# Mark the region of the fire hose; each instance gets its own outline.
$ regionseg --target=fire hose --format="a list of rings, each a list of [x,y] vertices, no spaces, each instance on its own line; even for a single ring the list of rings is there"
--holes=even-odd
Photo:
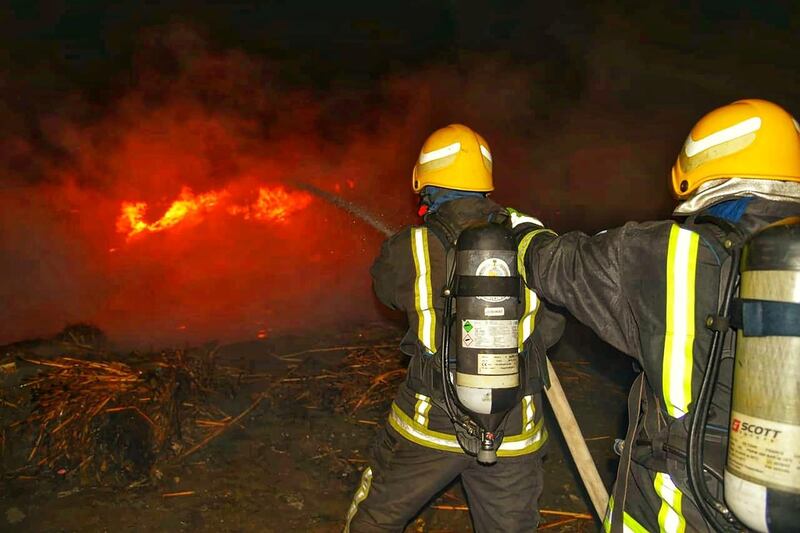
[[[608,493],[600,477],[595,463],[591,456],[579,426],[555,371],[549,359],[545,358],[550,379],[550,387],[545,389],[546,395],[562,432],[582,481],[589,495],[598,517],[602,521],[605,514],[609,498]],[[297,183],[298,187],[349,213],[367,224],[380,233],[387,237],[391,236],[394,231],[373,215],[357,205],[339,196],[306,183]]]

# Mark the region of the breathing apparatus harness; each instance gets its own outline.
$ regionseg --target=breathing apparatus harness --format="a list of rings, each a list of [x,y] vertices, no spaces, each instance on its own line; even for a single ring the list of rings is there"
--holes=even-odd
[[[440,355],[441,378],[444,403],[443,408],[455,429],[457,440],[466,453],[478,457],[479,462],[493,463],[490,457],[486,457],[486,461],[482,460],[487,453],[492,454],[500,445],[504,436],[502,431],[496,433],[488,431],[482,427],[472,418],[464,413],[465,409],[460,404],[450,376],[450,337],[452,330],[452,323],[454,319],[452,305],[454,299],[453,284],[455,270],[454,265],[448,268],[448,283],[444,290],[445,302],[442,347]],[[475,447],[476,441],[480,447]]]
[[[709,471],[704,465],[704,447],[709,411],[713,394],[717,384],[725,339],[731,328],[731,305],[738,290],[740,278],[739,266],[742,249],[746,239],[744,232],[737,226],[723,219],[715,217],[702,216],[696,218],[697,222],[711,222],[727,233],[722,245],[730,254],[726,261],[729,265],[723,291],[719,311],[716,315],[709,315],[706,320],[706,326],[713,331],[708,358],[698,396],[694,403],[693,413],[687,439],[686,460],[688,475],[688,483],[703,517],[718,531],[731,532],[745,531],[745,529],[724,502],[717,499],[710,491],[704,477],[704,471]],[[718,472],[710,472],[721,481]]]
[[[800,356],[791,340],[800,337],[800,305],[795,294],[800,284],[800,217],[783,219],[747,236],[737,225],[714,217],[697,217],[696,222],[712,222],[726,233],[722,243],[730,262],[721,290],[719,313],[706,317],[706,325],[713,333],[704,375],[691,417],[686,444],[687,481],[701,514],[716,531],[728,533],[750,530],[783,532],[795,530],[800,507],[797,476],[790,474],[797,465],[795,436],[800,432],[797,422],[796,399],[791,396],[800,362]],[[735,368],[731,384],[731,402],[724,481],[704,463],[704,446],[712,397],[717,386],[724,349],[735,345]],[[712,494],[704,477],[705,470],[722,482],[725,494],[723,502]],[[761,396],[771,389],[773,403],[784,398],[786,412],[777,412]],[[738,331],[738,342],[726,337]],[[775,365],[782,365],[784,372],[775,372]],[[748,493],[742,492],[745,485],[750,487]]]
[[[425,217],[426,224],[444,245],[446,253],[446,280],[442,295],[445,300],[442,331],[442,342],[439,354],[439,365],[443,404],[439,406],[446,414],[453,425],[459,444],[466,453],[476,457],[480,464],[492,464],[496,462],[496,452],[502,442],[504,434],[502,430],[487,428],[476,419],[460,399],[453,381],[451,369],[453,363],[452,344],[453,324],[456,320],[454,309],[455,298],[469,291],[464,286],[463,276],[457,275],[457,244],[461,234],[434,211]],[[521,288],[518,286],[513,290],[509,287],[511,278],[507,278],[507,283],[495,284],[495,290],[481,293],[484,296],[515,297],[518,306]],[[489,216],[489,226],[502,226],[508,218],[504,211],[498,211]],[[509,408],[503,415],[496,427],[502,428],[510,412]],[[514,354],[518,357],[515,345]]]

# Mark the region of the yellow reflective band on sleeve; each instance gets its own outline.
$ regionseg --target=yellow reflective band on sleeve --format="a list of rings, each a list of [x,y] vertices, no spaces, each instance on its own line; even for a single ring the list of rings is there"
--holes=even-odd
[[[670,235],[667,259],[666,326],[662,370],[662,384],[665,406],[669,415],[676,418],[686,414],[691,403],[693,358],[693,347],[695,335],[695,288],[699,235],[673,224]]]
[[[392,428],[405,438],[419,445],[444,451],[459,453],[464,453],[455,435],[434,431],[420,424],[405,413],[393,402],[389,416],[389,423]],[[543,418],[529,430],[516,435],[504,437],[503,441],[497,452],[498,457],[508,457],[524,455],[537,451],[547,440],[547,433],[543,426]]]
[[[416,392],[415,396],[417,400],[415,407],[415,414],[414,419],[420,424],[426,428],[428,424],[428,413],[431,407],[430,397],[417,393]]]
[[[557,234],[551,230],[543,228],[529,232],[522,239],[518,245],[517,252],[517,260],[518,272],[523,279],[527,284],[526,272],[524,262],[527,251],[530,244],[534,237],[543,233],[547,233],[557,237]]]
[[[525,310],[519,324],[518,333],[518,351],[521,352],[525,341],[532,335],[535,325],[535,317],[539,307],[539,299],[535,292],[528,287],[524,262],[525,255],[532,239],[536,236],[542,233],[547,233],[556,235],[553,231],[546,229],[540,229],[532,231],[524,236],[517,249],[517,266],[519,274],[526,283],[525,290]],[[508,211],[513,213],[513,209]]]
[[[658,472],[654,480],[654,485],[655,489],[662,501],[662,504],[658,516],[658,522],[660,527],[660,531],[664,533],[684,533],[686,529],[686,523],[681,511],[682,501],[682,494],[679,489],[675,486],[670,475]]]
[[[352,520],[356,514],[358,509],[358,505],[365,500],[369,493],[371,487],[372,477],[373,477],[371,467],[367,467],[363,471],[360,484],[354,496],[347,514],[346,523],[344,529],[344,533],[350,533],[350,525]]]
[[[433,302],[433,297],[431,285],[430,259],[428,245],[428,233],[427,228],[412,228],[411,237],[411,245],[416,271],[416,275],[414,284],[415,306],[418,317],[418,337],[421,343],[432,353],[436,352],[435,339],[436,317]]]
[[[647,529],[637,522],[632,516],[627,513],[623,512],[623,533],[650,533]],[[611,533],[611,516],[613,511],[614,501],[613,496],[611,496],[603,521],[603,528],[606,533]]]

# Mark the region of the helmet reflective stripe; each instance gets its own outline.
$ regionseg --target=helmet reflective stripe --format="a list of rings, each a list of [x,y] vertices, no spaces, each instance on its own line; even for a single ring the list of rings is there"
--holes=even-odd
[[[416,276],[414,285],[415,295],[415,305],[418,317],[418,337],[421,343],[432,353],[436,353],[435,338],[436,317],[434,312],[430,273],[430,261],[428,247],[428,235],[427,228],[412,228],[411,239],[411,245],[416,271]]]
[[[415,420],[420,424],[427,427],[428,423],[428,413],[431,407],[430,398],[422,394],[416,393],[415,396],[417,400],[415,407]]]
[[[695,332],[695,288],[696,268],[699,240],[699,235],[673,224],[670,233],[667,260],[666,315],[666,325],[662,369],[662,384],[665,406],[669,415],[676,418],[685,415],[691,400],[691,386],[693,362],[693,347]]]
[[[677,488],[669,475],[660,472],[656,474],[654,481],[654,487],[662,501],[661,508],[658,515],[658,520],[661,531],[667,533],[683,533],[686,528],[686,523],[682,513],[682,492]]]
[[[696,141],[692,139],[691,133],[685,142],[684,149],[686,156],[691,157],[710,148],[752,133],[759,130],[761,126],[761,117],[753,117],[716,132]]]
[[[671,172],[671,189],[676,198],[685,200],[697,193],[703,184],[715,180],[737,178],[800,182],[800,130],[796,121],[786,110],[768,100],[746,99],[713,110],[701,118],[692,129],[679,153]]]
[[[480,150],[483,156],[490,162],[492,162],[492,159],[490,151],[482,144],[480,144]]]
[[[363,471],[360,483],[347,514],[347,520],[344,529],[344,533],[349,533],[350,529],[350,525],[352,520],[356,514],[360,503],[365,500],[369,493],[373,476],[371,467],[368,467]]]
[[[450,156],[456,154],[461,148],[461,142],[456,142],[442,148],[428,152],[421,152],[419,158],[419,164],[423,164]]]

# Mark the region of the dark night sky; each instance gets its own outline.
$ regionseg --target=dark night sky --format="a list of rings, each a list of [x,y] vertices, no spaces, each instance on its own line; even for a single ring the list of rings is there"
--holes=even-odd
[[[7,75],[26,79],[33,85],[59,82],[55,87],[77,88],[100,98],[127,81],[132,58],[145,30],[176,23],[188,24],[199,32],[213,48],[237,48],[281,64],[284,82],[327,89],[334,82],[367,85],[388,74],[417,69],[428,64],[457,64],[464,53],[500,54],[521,65],[547,63],[553,70],[553,82],[561,84],[570,97],[580,94],[585,57],[597,43],[597,36],[624,41],[627,48],[658,47],[700,62],[720,56],[737,56],[743,68],[754,62],[796,67],[800,5],[796,2],[729,1],[723,2],[461,2],[418,2],[193,2],[113,2],[17,1],[6,3],[2,9],[3,68]]]

